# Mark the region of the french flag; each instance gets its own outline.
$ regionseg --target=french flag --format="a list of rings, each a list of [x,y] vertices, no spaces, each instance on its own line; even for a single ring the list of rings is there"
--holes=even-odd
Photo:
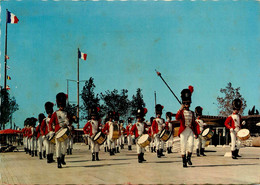
[[[78,52],[78,58],[85,60],[87,59],[87,54],[83,53],[79,51]]]
[[[8,11],[7,12],[7,23],[15,24],[18,23],[19,19],[12,13]]]

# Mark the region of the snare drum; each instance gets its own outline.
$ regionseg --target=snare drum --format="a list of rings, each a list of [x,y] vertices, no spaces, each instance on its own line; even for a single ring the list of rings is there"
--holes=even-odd
[[[107,137],[104,133],[100,132],[96,133],[93,140],[95,141],[93,142],[95,142],[100,145],[101,145],[106,141]]]
[[[203,138],[207,140],[211,139],[213,137],[214,133],[210,128],[207,128],[203,130],[201,135],[202,135]]]
[[[119,138],[119,126],[116,124],[112,124],[111,126],[110,124],[109,131],[109,135],[110,139],[114,140]]]
[[[173,133],[168,130],[164,129],[163,129],[160,135],[159,134],[160,139],[164,141],[164,142],[168,141],[169,137],[170,138],[172,134]]]
[[[68,128],[62,128],[57,132],[56,137],[58,141],[63,142],[67,139],[69,135],[69,131]]]
[[[144,135],[140,136],[137,142],[138,145],[144,148],[148,145],[149,145],[151,141],[151,137],[147,134],[142,134]]]
[[[247,129],[242,129],[237,132],[237,137],[242,141],[247,140],[250,136],[250,131]]]
[[[48,134],[48,141],[53,144],[55,144],[55,133],[53,132],[52,134]]]

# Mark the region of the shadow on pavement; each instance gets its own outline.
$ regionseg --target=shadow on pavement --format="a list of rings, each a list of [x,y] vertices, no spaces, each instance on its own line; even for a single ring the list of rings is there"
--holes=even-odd
[[[229,166],[246,166],[251,165],[249,166],[256,165],[260,165],[256,163],[253,164],[231,164],[217,165],[203,165],[191,166],[189,166],[193,168],[196,167],[214,167]]]
[[[100,167],[111,166],[124,165],[131,164],[129,163],[120,163],[118,164],[104,164],[100,165],[102,164],[98,165],[94,165],[80,166],[66,166],[66,168],[69,168],[78,167],[76,168],[80,167],[84,167],[88,168],[95,167]]]

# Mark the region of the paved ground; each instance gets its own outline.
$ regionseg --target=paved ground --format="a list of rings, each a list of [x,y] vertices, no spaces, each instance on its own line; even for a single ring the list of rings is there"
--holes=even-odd
[[[141,164],[137,162],[136,150],[130,151],[124,149],[118,154],[114,156],[110,156],[102,150],[100,154],[100,161],[91,161],[91,154],[86,145],[82,144],[76,144],[74,148],[73,155],[66,156],[67,165],[61,169],[57,169],[57,163],[47,164],[45,160],[40,160],[36,157],[31,157],[23,152],[3,153],[0,154],[0,183],[5,184],[260,184],[260,148],[252,147],[241,148],[240,153],[243,157],[235,161],[229,157],[224,157],[225,153],[230,151],[230,147],[206,147],[206,157],[199,157],[193,156],[192,160],[193,165],[187,168],[183,168],[180,155],[177,148],[173,154],[169,154],[162,158],[158,159],[154,153],[146,152],[145,155],[146,162]]]

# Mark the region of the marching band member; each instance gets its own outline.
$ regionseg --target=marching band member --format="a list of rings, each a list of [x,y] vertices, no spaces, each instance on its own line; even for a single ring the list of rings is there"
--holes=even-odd
[[[86,124],[83,129],[84,133],[84,134],[88,134],[91,140],[91,147],[92,157],[92,161],[99,161],[99,144],[94,141],[94,137],[96,133],[98,133],[101,129],[101,123],[97,120],[98,116],[98,113],[100,109],[99,107],[92,107],[90,110],[90,114],[91,120],[89,120]]]
[[[168,155],[170,153],[172,153],[173,137],[174,133],[174,129],[173,124],[171,118],[172,120],[173,113],[169,112],[166,112],[166,124],[165,129],[169,130],[171,132],[171,136],[170,137],[166,143],[167,151]]]
[[[30,141],[30,145],[31,157],[34,157],[34,155],[37,156],[37,147],[36,134],[35,127],[37,119],[33,117],[31,117],[30,120],[30,131],[28,137],[29,135]]]
[[[74,126],[72,125],[70,126],[68,126],[70,133],[70,135],[68,139],[67,150],[67,155],[72,155],[73,145],[73,137],[75,133]]]
[[[160,158],[162,156],[166,156],[163,153],[164,141],[160,140],[159,136],[162,130],[164,129],[165,125],[164,119],[161,118],[163,106],[159,104],[157,104],[155,108],[156,108],[156,115],[157,117],[153,120],[152,125],[152,131],[154,138],[155,145],[157,150],[157,157]]]
[[[237,157],[242,157],[238,154],[239,152],[239,151],[241,144],[240,140],[237,138],[237,134],[240,129],[241,129],[242,125],[245,125],[245,121],[244,120],[241,125],[241,115],[239,113],[242,107],[242,102],[241,100],[237,98],[232,101],[233,113],[229,116],[227,118],[225,122],[225,126],[230,130],[231,141],[231,145],[232,159],[237,159]]]
[[[112,127],[114,123],[113,124],[114,114],[116,114],[112,111],[109,111],[108,114],[108,119],[109,119],[105,124],[104,129],[103,127],[102,132],[107,134],[107,142],[110,154],[110,156],[113,155],[115,155],[115,140],[111,138],[110,137],[111,134],[109,132],[111,131],[110,126]]]
[[[115,112],[114,119],[114,125],[117,125],[119,136],[119,138],[115,140],[115,144],[116,148],[114,148],[115,153],[120,153],[119,150],[120,142],[121,132],[120,128],[119,119],[120,114],[117,112]]]
[[[147,133],[148,126],[144,122],[144,117],[147,112],[147,110],[148,109],[140,107],[142,108],[138,108],[137,111],[136,117],[137,119],[137,123],[135,123],[132,127],[130,131],[131,135],[132,135],[138,140],[139,137],[143,134]],[[146,161],[144,158],[144,153],[145,149],[136,143],[138,158],[138,162],[141,163],[144,161]]]
[[[187,167],[187,161],[189,165],[192,165],[191,158],[194,145],[194,137],[197,138],[197,126],[195,120],[194,112],[190,111],[189,109],[191,102],[191,96],[193,91],[193,87],[189,85],[189,89],[183,89],[181,92],[182,104],[176,115],[176,120],[180,121],[180,128],[178,134],[180,138],[181,149],[181,153],[183,161],[183,167]],[[188,144],[188,155],[186,159],[186,147]]]
[[[43,141],[42,136],[40,131],[41,125],[42,122],[45,117],[43,113],[42,113],[38,115],[39,124],[38,125],[36,128],[37,138],[38,143],[39,159],[42,159],[42,155]]]
[[[25,119],[24,124],[24,128],[22,129],[23,137],[23,141],[24,149],[27,155],[28,151],[27,138],[27,127],[28,119],[29,118]]]
[[[104,147],[104,152],[109,152],[108,141],[106,140],[103,145]],[[104,121],[105,124],[109,119],[106,117]],[[105,125],[104,123],[102,126],[102,131]]]
[[[151,137],[150,148],[151,153],[156,152],[156,149],[154,139],[155,138]],[[155,118],[154,117],[150,117],[150,125],[148,131],[150,133],[148,134],[152,136],[153,135],[152,130],[152,125],[153,121]]]
[[[132,143],[133,145],[132,138],[130,132],[130,131],[132,127],[132,122],[133,118],[129,117],[128,120],[128,125],[126,127],[127,141],[128,146],[128,150],[132,150]]]
[[[121,149],[124,149],[124,134],[125,130],[124,125],[123,127],[124,121],[123,120],[119,120],[120,130],[119,144]]]
[[[40,129],[43,141],[43,157],[46,158],[46,153],[47,155],[47,163],[51,163],[54,162],[53,156],[54,154],[55,147],[54,143],[50,142],[49,139],[50,135],[49,134],[51,130],[50,126],[51,127],[54,127],[54,125],[49,125],[50,120],[53,113],[53,108],[54,104],[51,102],[46,102],[45,105],[45,110],[48,116],[47,117],[43,119]]]
[[[72,123],[72,119],[75,119],[66,111],[65,111],[67,100],[67,96],[66,94],[61,92],[56,95],[56,99],[57,105],[59,109],[52,114],[49,124],[49,127],[52,134],[53,132],[52,124],[56,125],[55,126],[55,130],[54,131],[56,134],[63,129],[64,129],[71,125]],[[57,135],[55,136],[56,148],[56,155],[58,163],[58,168],[62,168],[62,165],[60,164],[66,165],[65,158],[66,151],[67,149],[67,139],[63,141],[58,140]]]
[[[196,143],[196,148],[197,156],[203,155],[201,156],[207,156],[204,153],[205,149],[206,139],[201,135],[203,130],[207,125],[207,124],[203,122],[204,121],[200,119],[202,115],[202,112],[203,108],[199,106],[198,105],[195,109],[196,120],[195,121],[197,124],[198,129],[197,127],[198,138],[194,140],[198,141]]]

